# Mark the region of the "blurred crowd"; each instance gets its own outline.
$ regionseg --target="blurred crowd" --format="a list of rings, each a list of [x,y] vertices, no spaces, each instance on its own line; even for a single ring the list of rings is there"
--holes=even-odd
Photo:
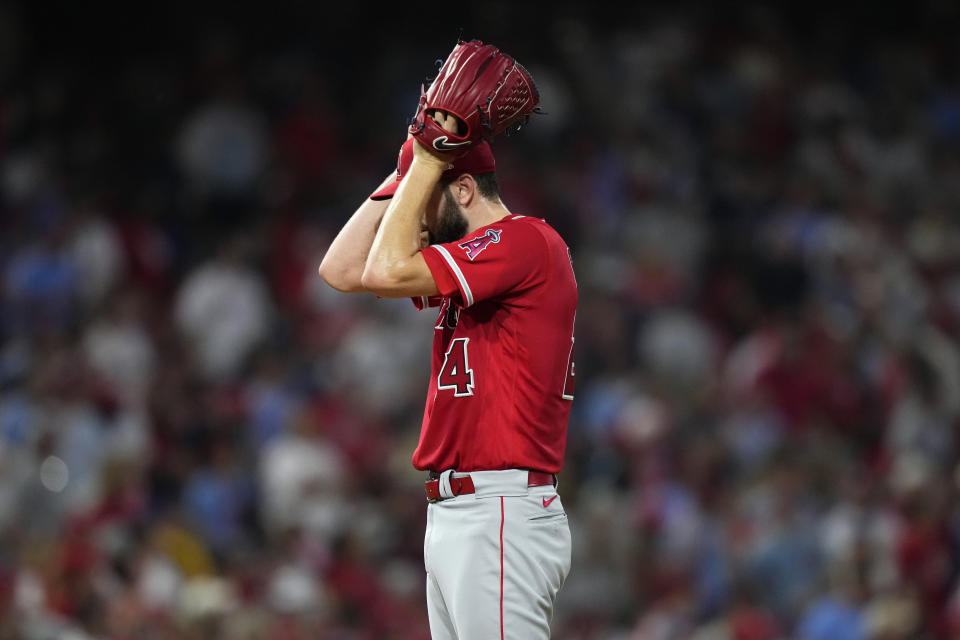
[[[557,603],[553,636],[559,640],[900,640],[960,638],[960,346],[960,48],[946,22],[959,16],[951,3],[921,3],[931,30],[866,36],[835,19],[807,33],[776,12],[753,7],[724,22],[675,10],[601,26],[560,11],[530,40],[495,41],[527,64],[539,85],[546,114],[493,145],[507,208],[551,221],[571,246],[579,285],[576,393],[560,487],[574,539],[573,569]],[[398,39],[342,58],[300,40],[260,47],[245,30],[210,28],[187,47],[113,59],[108,73],[86,58],[34,50],[24,14],[3,10],[0,130],[0,640],[255,639],[426,640],[423,560],[424,476],[409,465],[422,417],[434,317],[405,302],[336,293],[316,278],[316,268],[339,226],[392,169],[424,75],[453,45]]]

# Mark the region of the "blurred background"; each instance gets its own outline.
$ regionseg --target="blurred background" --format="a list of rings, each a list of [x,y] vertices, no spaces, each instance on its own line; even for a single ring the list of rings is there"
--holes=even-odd
[[[496,43],[528,66],[541,89],[544,115],[494,145],[505,202],[513,211],[549,220],[571,245],[579,282],[577,388],[560,488],[574,539],[573,569],[556,608],[554,638],[561,640],[896,640],[960,638],[960,502],[957,459],[960,395],[960,4],[947,0],[909,3],[762,4],[674,2],[618,7],[566,4],[372,8],[358,4],[221,7],[166,3],[101,13],[84,3],[4,3],[0,14],[0,639],[425,640],[423,476],[409,465],[423,412],[433,317],[401,302],[338,294],[316,278],[316,267],[338,228],[394,166],[420,87],[461,36]]]

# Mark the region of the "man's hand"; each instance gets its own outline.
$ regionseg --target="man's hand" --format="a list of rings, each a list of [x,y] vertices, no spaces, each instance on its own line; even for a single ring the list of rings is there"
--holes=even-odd
[[[413,145],[414,159],[423,162],[436,162],[441,164],[441,172],[453,168],[453,161],[464,151],[439,151],[422,143],[418,139],[418,143]],[[430,117],[445,130],[455,134],[460,130],[462,123],[457,117],[441,110],[435,110]]]

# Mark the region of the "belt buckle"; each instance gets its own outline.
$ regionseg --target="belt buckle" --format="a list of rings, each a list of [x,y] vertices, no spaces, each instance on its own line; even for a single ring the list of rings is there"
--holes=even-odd
[[[428,475],[429,481],[434,482],[432,481],[438,482],[438,496],[435,498],[427,498],[428,504],[433,504],[449,499],[448,497],[443,497],[440,493],[439,483],[443,473],[432,470],[430,470]]]

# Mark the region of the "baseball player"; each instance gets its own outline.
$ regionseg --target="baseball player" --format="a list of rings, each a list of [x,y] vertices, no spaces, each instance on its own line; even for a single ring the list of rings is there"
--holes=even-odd
[[[356,211],[332,243],[318,271],[326,282],[344,292],[368,291],[384,298],[411,297],[417,308],[436,307],[431,376],[419,442],[411,462],[426,475],[427,523],[424,545],[429,623],[435,640],[549,639],[554,602],[570,568],[571,540],[566,516],[556,488],[563,461],[574,376],[573,336],[577,289],[567,245],[544,220],[511,213],[498,195],[494,157],[487,142],[471,128],[498,132],[496,99],[480,124],[452,114],[471,111],[439,97],[445,88],[458,97],[464,89],[443,84],[454,75],[482,85],[484,69],[493,74],[489,90],[501,92],[514,71],[530,86],[527,114],[537,95],[525,70],[495,48],[476,42],[458,44],[421,102],[416,120],[401,150],[398,167]],[[480,69],[463,66],[466,55],[494,57]]]

